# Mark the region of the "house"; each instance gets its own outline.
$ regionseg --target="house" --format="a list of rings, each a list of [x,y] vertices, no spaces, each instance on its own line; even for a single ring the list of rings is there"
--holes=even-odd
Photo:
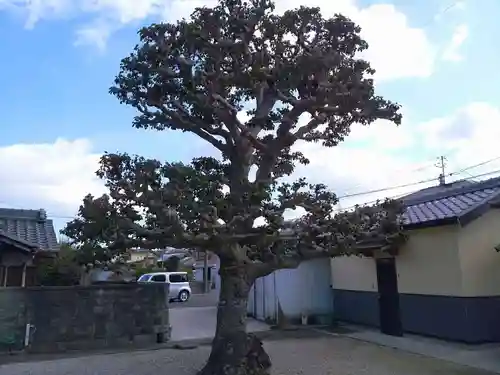
[[[130,249],[128,252],[128,259],[127,263],[136,265],[141,267],[156,266],[159,259],[158,255],[151,250],[147,249],[138,248],[136,249]]]
[[[37,210],[15,209],[0,208],[0,287],[19,286],[26,286],[33,285],[35,281],[35,266],[38,261],[45,257],[49,257],[55,255],[59,248],[52,220],[48,219],[44,209]]]
[[[176,257],[180,259],[180,263],[182,266],[189,267],[193,265],[196,261],[193,256],[194,252],[191,250],[185,249],[168,248],[161,251],[160,261],[165,262],[172,257]]]
[[[393,256],[375,250],[365,257],[339,257],[331,260],[331,269],[335,316],[338,320],[378,327],[383,333],[399,336],[406,332],[468,343],[500,342],[500,255],[495,249],[500,243],[500,177],[480,182],[461,181],[432,187],[404,197],[403,202],[406,208],[403,216],[405,228],[409,236],[407,243]]]
[[[188,266],[192,265],[194,261],[190,255],[190,251],[186,249],[176,249],[172,248],[158,249],[151,249],[135,248],[128,251],[128,259],[127,263],[142,267],[161,267],[161,262],[165,262],[171,257],[176,256],[181,260],[181,264]]]

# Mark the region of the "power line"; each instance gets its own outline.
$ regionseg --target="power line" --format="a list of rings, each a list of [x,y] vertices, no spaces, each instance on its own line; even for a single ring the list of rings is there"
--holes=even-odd
[[[376,189],[338,196],[338,199],[342,199],[365,195],[403,188],[422,184],[435,181],[435,178],[430,178],[399,185],[394,185],[382,188]],[[443,175],[443,181],[445,177],[449,177],[460,174],[474,168],[485,165],[496,160],[500,160],[500,156],[480,163],[466,167],[457,171],[452,172],[447,174],[443,174],[445,165],[446,157],[442,155],[439,159],[439,163],[444,163],[444,165],[438,164],[437,166],[441,168],[441,172]],[[474,178],[479,177],[475,176]]]
[[[346,208],[342,209],[340,208],[335,210],[336,212],[345,211],[356,208],[356,207],[361,206],[372,204],[377,202],[381,200],[379,199],[375,199],[373,200],[358,204],[355,204]],[[385,198],[392,199],[397,199],[402,197],[413,193],[419,191],[419,188],[418,190],[414,190],[410,192],[406,192],[404,193],[391,196]]]
[[[392,190],[419,185],[426,183],[435,181],[435,177],[418,181],[398,185],[394,185],[382,188],[365,191],[349,194],[342,195],[337,197],[339,200],[341,199],[354,197],[372,194]],[[446,174],[446,177],[457,175],[463,173],[465,173],[469,175],[468,179],[478,178],[487,176],[496,173],[500,173],[500,170],[496,170],[476,175],[472,175],[466,171],[482,166],[497,160],[500,160],[500,156],[466,167],[461,169],[450,173]],[[78,216],[73,216],[53,214],[47,213],[51,218],[60,219],[73,219]],[[362,203],[363,204],[368,204],[376,202],[378,200],[373,200],[373,201]],[[16,208],[9,205],[5,202],[1,202],[12,208]],[[356,206],[351,206],[353,207],[348,207],[342,210],[347,210]],[[438,159],[442,158],[446,161],[446,157],[443,156]],[[402,195],[409,194],[406,193]]]
[[[429,178],[431,179],[427,179],[413,182],[399,185],[395,185],[388,187],[365,191],[351,194],[342,195],[337,197],[339,199],[349,198],[359,196],[382,192],[390,190],[395,190],[395,189],[408,187],[425,183],[435,181],[435,178]]]
[[[361,192],[355,194],[340,196],[338,198],[339,200],[348,197],[352,197],[371,194],[401,188],[413,186],[429,182],[435,181],[435,178],[431,178],[429,179],[423,180],[411,183],[367,191]],[[496,173],[500,173],[500,169],[476,175],[469,175],[468,179],[474,179],[491,175]],[[468,167],[458,171],[447,174],[447,176],[450,176],[459,174],[474,167],[479,166],[486,164],[485,162],[472,166]],[[374,203],[380,199],[377,199],[359,204],[358,204],[344,208],[339,208],[338,211],[342,211],[351,209],[359,205],[364,205]],[[77,216],[71,216],[49,215],[53,218],[66,219],[73,219]],[[395,195],[388,198],[394,199],[411,193],[406,192],[401,194]],[[496,159],[491,159],[490,162]]]
[[[446,13],[450,10],[457,6],[461,1],[459,0],[455,0],[447,6],[436,12],[430,20],[422,25],[421,27],[426,27],[434,23],[435,23],[438,18]]]
[[[378,201],[380,201],[380,197],[379,199],[375,199],[370,201],[357,204],[348,207],[343,209],[338,209],[335,211],[344,211],[355,208],[355,207],[360,206],[376,203]],[[469,175],[471,176],[465,180],[475,179],[481,177],[485,177],[494,174],[500,173],[500,169],[476,175]],[[413,193],[418,191],[420,190],[415,190],[413,191],[404,193],[388,197],[386,198],[392,199],[396,199]],[[450,175],[455,174],[459,174],[456,172],[448,174]],[[429,180],[434,182],[434,179]]]
[[[434,158],[430,160],[429,160],[423,164],[421,164],[417,167],[408,171],[408,173],[416,173],[430,168],[436,166],[432,164],[434,160]],[[338,197],[338,199],[349,197],[358,195],[360,193],[346,193]],[[398,168],[397,170],[393,171],[394,175],[404,170],[406,168]],[[358,187],[363,184],[356,184],[355,187]]]
[[[460,173],[468,171],[468,170],[482,166],[497,160],[500,160],[500,156],[492,159],[487,160],[483,162],[470,166],[462,169],[455,173]]]

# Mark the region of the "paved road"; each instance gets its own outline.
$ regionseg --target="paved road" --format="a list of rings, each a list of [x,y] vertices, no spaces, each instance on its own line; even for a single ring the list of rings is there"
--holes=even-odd
[[[218,294],[215,292],[207,294],[193,294],[186,303],[174,302],[170,304],[169,318],[172,329],[172,335],[171,340],[176,341],[192,339],[200,339],[213,338],[215,334]],[[268,325],[250,318],[247,327],[250,332],[266,331],[270,329]]]
[[[454,364],[444,361],[420,356],[343,337],[321,337],[312,338],[290,339],[275,341],[265,341],[265,347],[273,361],[272,375],[433,375],[493,375],[488,372]],[[174,350],[170,349],[62,359],[42,362],[16,363],[0,366],[0,374],[7,375],[128,375],[134,374],[147,375],[169,374],[182,375],[195,375],[197,370],[201,368],[208,356],[210,348],[205,346],[190,350]]]
[[[176,341],[194,339],[200,339],[213,338],[215,334],[217,308],[213,306],[209,306],[207,307],[195,307],[177,308],[169,310],[169,317],[172,330],[171,340]],[[247,325],[247,329],[251,332],[266,331],[271,328],[266,324],[249,318]]]
[[[178,302],[170,302],[170,308],[173,309],[183,308],[190,307],[202,307],[217,306],[218,296],[216,292],[212,292],[208,294],[193,294],[188,301],[184,303]]]

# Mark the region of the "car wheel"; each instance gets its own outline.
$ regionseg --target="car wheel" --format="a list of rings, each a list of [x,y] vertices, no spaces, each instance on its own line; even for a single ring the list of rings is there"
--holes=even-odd
[[[190,295],[188,291],[184,290],[180,292],[178,298],[180,302],[187,302],[189,298]]]

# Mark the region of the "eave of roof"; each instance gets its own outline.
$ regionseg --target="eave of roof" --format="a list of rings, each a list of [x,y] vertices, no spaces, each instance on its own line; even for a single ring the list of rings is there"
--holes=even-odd
[[[403,199],[403,204],[407,207],[403,217],[405,221],[404,228],[409,229],[424,228],[459,223],[462,225],[466,225],[486,212],[490,208],[500,207],[500,178],[494,178],[489,180],[484,181],[441,191],[431,194],[411,196],[407,199]]]
[[[38,248],[37,246],[27,241],[25,241],[14,236],[12,236],[2,231],[0,231],[0,241],[9,245],[11,245],[17,249],[29,253],[35,252]]]

